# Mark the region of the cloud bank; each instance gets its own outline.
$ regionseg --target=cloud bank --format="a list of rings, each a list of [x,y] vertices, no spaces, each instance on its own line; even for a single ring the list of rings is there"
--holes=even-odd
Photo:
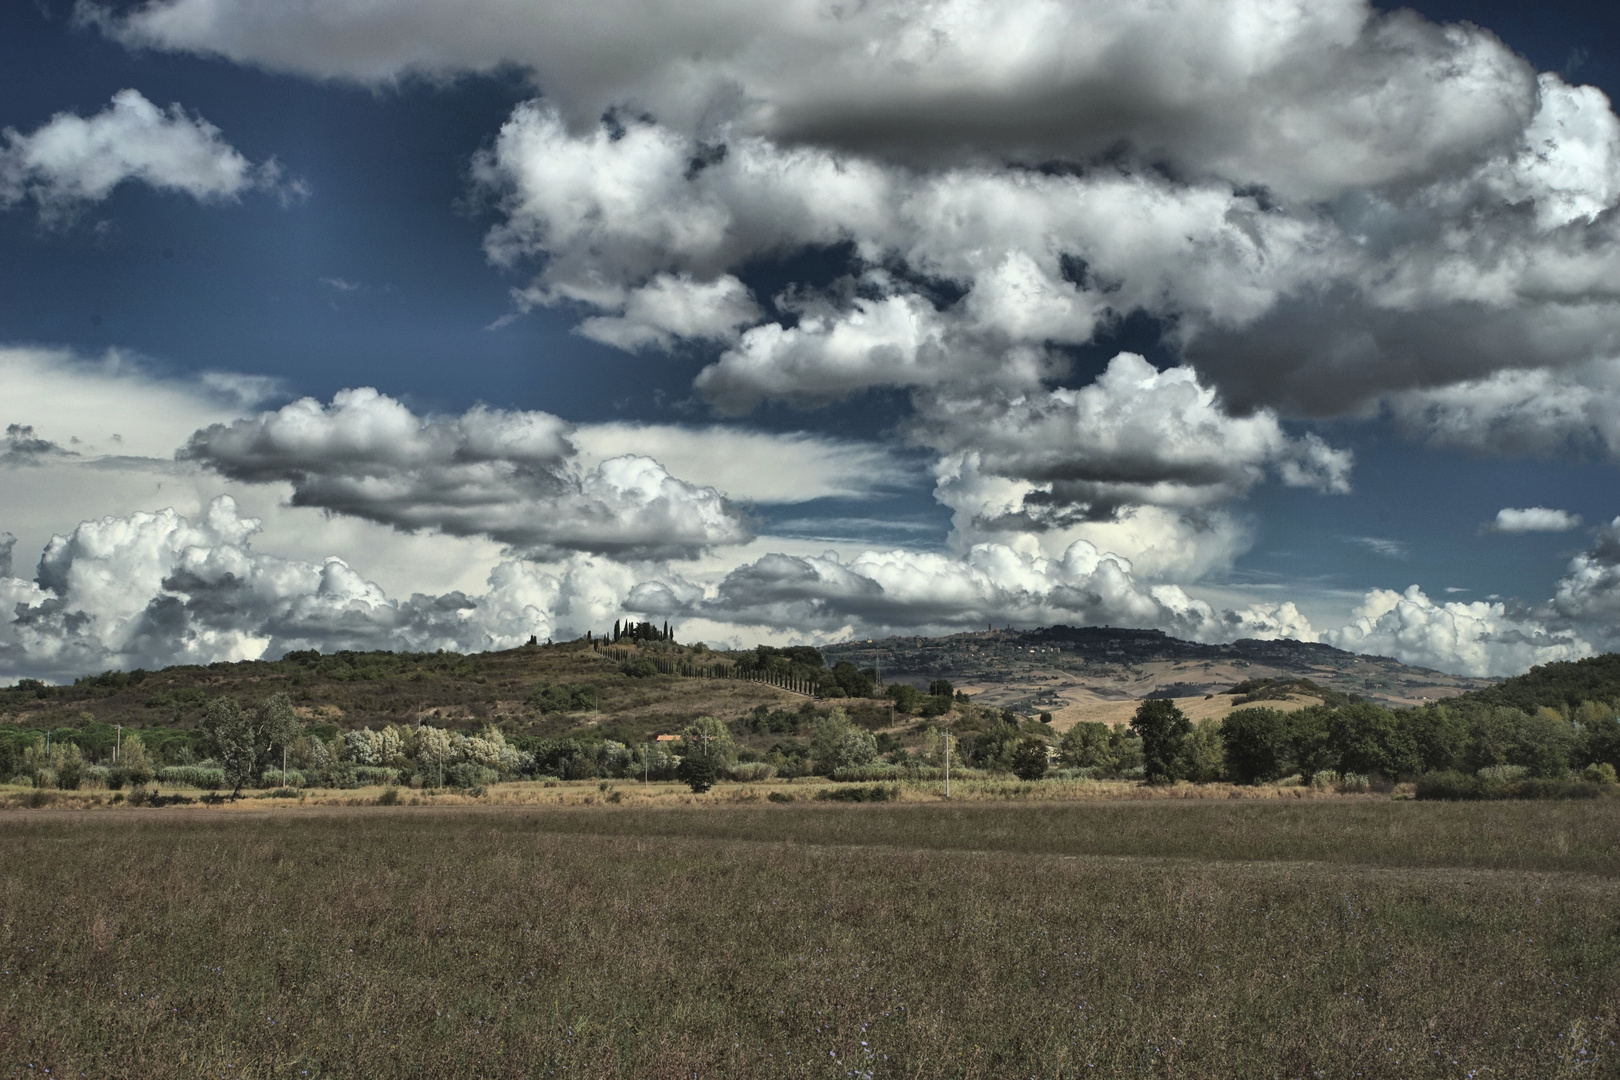
[[[293,505],[321,508],[410,531],[429,529],[457,536],[485,535],[530,556],[555,556],[577,551],[631,559],[686,558],[715,545],[741,543],[751,537],[747,521],[719,492],[677,480],[653,459],[637,455],[613,456],[587,471],[579,468],[568,424],[549,413],[500,411],[477,407],[458,417],[418,417],[399,402],[368,388],[339,391],[327,407],[308,397],[248,420],[215,425],[194,434],[180,455],[233,479],[252,482],[285,481],[293,486]]]

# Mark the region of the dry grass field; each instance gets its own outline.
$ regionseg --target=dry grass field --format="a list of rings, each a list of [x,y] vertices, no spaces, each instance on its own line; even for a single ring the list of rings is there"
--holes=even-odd
[[[1615,802],[1450,804],[1343,798],[1296,801],[1173,799],[1076,803],[595,805],[570,808],[403,806],[7,812],[0,828],[0,1075],[114,1077],[1028,1077],[1603,1076],[1620,1072],[1620,808]]]

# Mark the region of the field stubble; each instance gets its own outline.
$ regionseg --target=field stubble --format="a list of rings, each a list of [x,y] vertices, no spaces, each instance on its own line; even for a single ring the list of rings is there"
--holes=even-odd
[[[687,809],[313,809],[284,813],[8,814],[0,846],[0,1074],[160,1077],[617,1076],[1504,1076],[1614,1075],[1620,985],[1620,814],[1608,803],[1572,806],[1160,801],[1077,805],[699,807]]]

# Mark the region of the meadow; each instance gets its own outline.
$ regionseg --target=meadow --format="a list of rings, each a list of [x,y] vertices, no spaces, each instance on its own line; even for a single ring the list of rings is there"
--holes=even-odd
[[[837,804],[724,802],[574,806],[310,806],[6,812],[0,831],[0,1076],[436,1077],[1026,1077],[1599,1076],[1620,1073],[1620,801],[1456,804],[1342,796],[1322,799]]]

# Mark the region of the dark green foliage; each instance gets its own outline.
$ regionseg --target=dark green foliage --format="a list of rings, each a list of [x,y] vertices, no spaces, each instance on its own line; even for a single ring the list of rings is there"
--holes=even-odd
[[[688,785],[691,791],[697,794],[702,794],[713,787],[717,777],[717,772],[714,761],[706,755],[693,754],[683,757],[677,770],[677,778]]]
[[[1335,771],[1396,778],[1416,774],[1421,768],[1422,762],[1415,739],[1403,715],[1366,703],[1354,703],[1332,710],[1327,719],[1327,734],[1337,753]]]
[[[1183,743],[1192,730],[1192,725],[1178,707],[1168,699],[1149,699],[1141,703],[1132,719],[1131,728],[1141,738],[1145,779],[1150,783],[1168,783],[1178,778],[1178,765]]]
[[[1095,769],[1111,772],[1119,767],[1119,734],[1106,723],[1081,721],[1073,725],[1063,736],[1059,743],[1060,759],[1064,767]]]
[[[928,689],[928,694],[932,696],[939,696],[950,698],[954,695],[954,686],[948,680],[941,678],[932,681]]]
[[[875,784],[870,786],[846,785],[823,788],[817,791],[815,798],[820,801],[851,802],[885,802],[897,800],[900,789],[898,785],[887,785]]]
[[[1284,775],[1291,757],[1289,741],[1289,722],[1284,713],[1268,708],[1248,708],[1233,711],[1222,721],[1221,734],[1225,749],[1225,763],[1228,776],[1236,783],[1253,784],[1274,780]]]
[[[660,674],[656,665],[651,659],[643,657],[635,657],[620,665],[619,669],[622,674],[634,678],[644,678]]]
[[[903,714],[911,714],[920,708],[927,696],[914,686],[904,683],[890,683],[885,690],[885,695],[895,703],[895,712]]]
[[[1020,780],[1031,781],[1039,780],[1046,775],[1048,768],[1048,754],[1047,745],[1044,741],[1034,738],[1025,738],[1019,744],[1012,757],[1012,771]]]
[[[1577,661],[1551,663],[1531,668],[1526,674],[1508,679],[1498,686],[1464,695],[1462,700],[1485,706],[1503,705],[1525,712],[1532,712],[1539,706],[1573,709],[1588,701],[1620,701],[1620,654],[1611,653]]]
[[[804,714],[792,712],[781,709],[773,709],[763,704],[756,707],[750,715],[746,724],[748,730],[756,734],[798,734]]]
[[[269,764],[275,751],[288,746],[299,737],[302,729],[285,694],[278,694],[261,701],[251,711],[243,709],[230,698],[220,697],[210,701],[204,712],[202,727],[209,741],[213,755],[221,764],[226,784],[238,795],[243,786],[252,783]]]
[[[1497,800],[1590,799],[1615,797],[1617,791],[1613,785],[1586,779],[1551,779],[1545,778],[1505,779],[1447,771],[1424,774],[1416,783],[1416,798],[1423,800],[1467,801],[1478,800]]]
[[[819,692],[826,696],[860,697],[865,699],[876,694],[875,669],[857,669],[854,664],[843,660],[837,664],[824,675],[818,685]]]
[[[1234,695],[1233,705],[1238,706],[1260,701],[1285,700],[1294,695],[1318,697],[1325,704],[1331,706],[1347,705],[1359,699],[1351,695],[1329,689],[1307,678],[1264,678],[1243,681],[1234,685],[1227,693]]]
[[[591,684],[578,684],[570,686],[555,685],[548,683],[538,683],[531,690],[526,700],[528,706],[542,713],[560,713],[584,711],[595,708],[599,695],[597,688]],[[655,673],[649,670],[646,674]]]

